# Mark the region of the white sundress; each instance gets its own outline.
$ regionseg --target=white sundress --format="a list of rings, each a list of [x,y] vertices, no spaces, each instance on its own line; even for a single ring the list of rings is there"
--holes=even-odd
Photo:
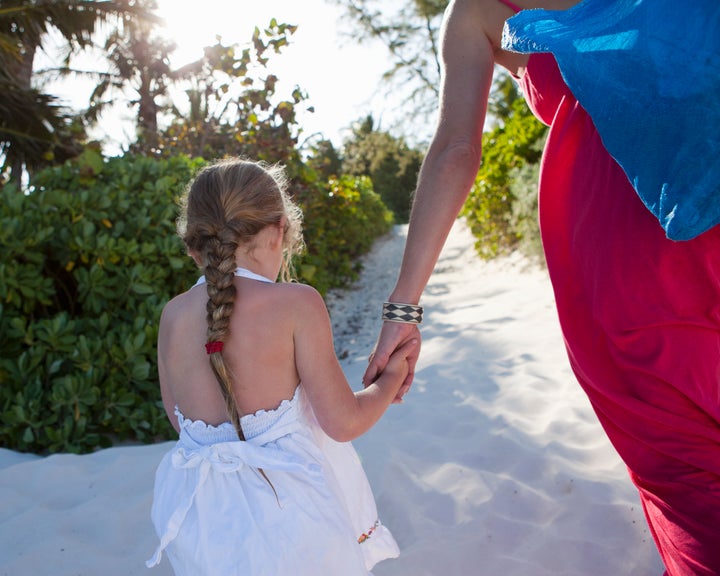
[[[241,423],[246,440],[240,441],[231,423],[212,426],[185,418],[176,407],[180,428],[180,439],[163,458],[157,470],[151,516],[160,542],[147,567],[158,565],[165,551],[177,576],[287,575],[300,576],[366,576],[378,561],[399,556],[398,547],[390,532],[379,520],[373,494],[357,454],[350,443],[337,443],[323,432],[300,384],[292,399],[283,401],[277,409],[242,416]]]

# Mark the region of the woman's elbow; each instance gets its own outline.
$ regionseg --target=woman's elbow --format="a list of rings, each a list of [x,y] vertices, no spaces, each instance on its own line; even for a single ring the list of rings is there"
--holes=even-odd
[[[480,165],[482,148],[480,140],[474,138],[444,137],[437,136],[433,141],[428,150],[423,163],[423,171],[446,177],[456,177],[457,175],[476,174]]]
[[[478,171],[481,159],[481,142],[476,143],[464,140],[455,140],[447,143],[441,150],[439,154],[440,159],[445,166],[450,170],[466,170],[475,173]]]

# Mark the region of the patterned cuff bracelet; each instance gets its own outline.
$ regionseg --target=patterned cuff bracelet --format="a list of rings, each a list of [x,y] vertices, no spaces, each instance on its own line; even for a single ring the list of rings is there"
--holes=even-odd
[[[423,310],[422,306],[407,304],[386,302],[383,304],[382,317],[383,322],[384,321],[419,324],[422,322]]]

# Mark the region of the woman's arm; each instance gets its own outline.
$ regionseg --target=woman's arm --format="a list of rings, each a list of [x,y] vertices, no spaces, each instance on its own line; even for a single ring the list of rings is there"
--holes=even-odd
[[[364,433],[375,424],[392,402],[407,374],[408,368],[407,358],[417,344],[417,340],[400,347],[391,357],[381,377],[370,386],[358,392],[352,392],[335,354],[330,319],[322,297],[314,290],[308,287],[301,287],[302,292],[296,304],[296,326],[294,335],[295,347],[295,361],[300,379],[320,425],[327,434],[336,441],[350,441]]]
[[[464,203],[480,166],[482,135],[494,65],[494,48],[486,32],[486,3],[476,0],[455,0],[448,6],[443,23],[441,42],[442,76],[439,117],[436,129],[421,168],[411,214],[407,241],[397,283],[389,298],[393,302],[417,304],[433,270],[450,230]],[[416,325],[384,322],[379,339],[363,379],[366,384],[373,382],[384,369],[392,351],[408,339],[419,335]],[[416,358],[411,358],[410,378],[403,386],[404,392],[409,388]],[[494,13],[490,20],[497,19]]]

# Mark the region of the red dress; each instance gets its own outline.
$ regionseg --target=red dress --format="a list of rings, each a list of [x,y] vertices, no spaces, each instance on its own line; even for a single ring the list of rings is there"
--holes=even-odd
[[[669,241],[655,217],[645,208],[620,167],[606,151],[591,120],[564,83],[554,58],[548,54],[532,54],[521,82],[527,101],[537,118],[551,126],[542,162],[539,186],[539,203],[541,235],[570,363],[617,452],[621,455],[638,490],[653,535],[670,576],[720,575],[720,225],[687,242]]]

